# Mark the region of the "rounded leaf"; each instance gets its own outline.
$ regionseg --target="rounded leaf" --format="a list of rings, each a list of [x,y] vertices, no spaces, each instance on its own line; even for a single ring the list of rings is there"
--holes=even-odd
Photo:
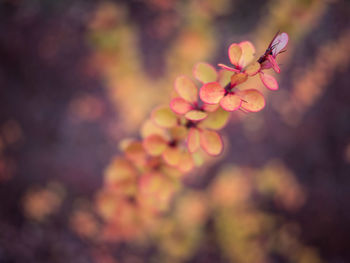
[[[185,139],[185,138],[187,135],[187,128],[181,125],[179,125],[174,127],[170,129],[169,128],[170,137],[173,139],[178,141],[181,140]]]
[[[147,153],[153,156],[158,156],[162,154],[167,146],[168,142],[162,137],[158,135],[154,134],[147,137],[143,140],[143,146]]]
[[[149,135],[154,134],[163,135],[163,138],[165,134],[165,130],[154,123],[152,120],[148,119],[143,124],[141,128],[141,137],[144,138],[148,137]]]
[[[240,59],[239,62],[240,67],[243,68],[247,66],[254,58],[255,54],[255,48],[252,43],[248,41],[244,41],[239,44],[242,50],[242,54]]]
[[[279,86],[278,87],[278,83],[274,77],[268,74],[264,73],[260,73],[260,77],[262,81],[266,88],[270,89],[271,90],[278,90]]]
[[[185,118],[192,121],[198,121],[202,120],[206,118],[208,114],[206,112],[198,110],[192,110],[190,111],[185,114]]]
[[[217,104],[203,104],[202,107],[202,109],[206,112],[210,113],[211,112],[215,112],[219,107],[219,105]]]
[[[176,182],[163,174],[157,172],[148,173],[144,174],[140,177],[139,182],[138,203],[144,208],[149,209],[154,212],[165,211],[169,208],[171,198],[173,194],[176,189]]]
[[[196,79],[203,83],[213,82],[217,80],[218,75],[216,70],[214,67],[207,63],[200,62],[199,64],[198,62],[194,68],[193,73]]]
[[[244,83],[248,78],[248,75],[244,73],[237,73],[231,76],[231,85],[234,86]]]
[[[225,86],[231,82],[231,77],[233,74],[232,72],[224,69],[223,69],[219,71],[218,81],[222,87],[227,87]]]
[[[198,167],[202,166],[204,163],[206,158],[205,154],[203,150],[202,150],[192,153],[192,158],[195,166]]]
[[[220,64],[222,63],[218,64],[218,66],[227,71],[229,71],[239,73],[240,71],[240,69],[236,69],[228,66],[224,64]]]
[[[221,137],[217,132],[213,131],[206,130],[202,130],[200,133],[200,144],[203,150],[207,152],[210,155],[218,155],[222,152],[223,148],[223,143]]]
[[[182,153],[178,164],[178,168],[181,172],[186,173],[192,170],[194,166],[194,162],[191,154],[186,151]]]
[[[251,112],[257,112],[261,110],[265,107],[265,100],[263,94],[258,91],[254,89],[248,89],[250,90],[245,90],[240,92],[239,95],[241,97],[242,101],[241,107],[245,110]]]
[[[198,129],[194,128],[190,128],[188,135],[187,141],[187,145],[189,152],[193,153],[193,152],[197,151],[200,145],[200,133]]]
[[[120,203],[121,198],[117,198],[119,193],[117,191],[105,190],[104,191],[100,191],[98,192],[96,197],[96,201],[95,201],[98,214],[105,220],[108,221],[112,220],[115,216],[116,211]]]
[[[217,111],[210,113],[209,113],[207,118],[201,122],[201,127],[213,130],[219,130],[223,128],[227,123],[229,119],[229,112],[222,109],[223,108],[218,108]]]
[[[196,86],[191,79],[185,76],[180,76],[176,78],[175,83],[175,89],[179,96],[185,100],[191,103],[193,103],[197,102],[198,94],[198,90]]]
[[[152,119],[154,122],[156,124],[161,127],[168,128],[175,126],[177,123],[177,118],[176,116],[169,107],[165,106],[163,106],[156,109],[152,112]]]
[[[228,52],[229,58],[232,64],[236,66],[239,66],[239,62],[242,54],[242,50],[239,44],[233,43],[235,44],[231,44],[228,50]]]
[[[163,158],[166,163],[172,166],[176,166],[179,162],[181,156],[181,152],[179,148],[177,147],[172,147],[168,146],[164,151],[162,155]]]
[[[239,109],[241,105],[241,99],[237,94],[233,93],[230,93],[228,94],[222,98],[220,102],[220,106],[225,110],[231,112]]]
[[[119,185],[126,181],[132,180],[130,181],[132,181],[136,180],[137,172],[136,168],[133,166],[131,162],[125,159],[118,157],[107,167],[107,168],[105,172],[105,183],[110,185]]]
[[[182,98],[173,98],[170,103],[170,107],[173,111],[174,112],[178,114],[182,115],[186,113],[192,109],[192,108],[191,104]]]
[[[215,104],[219,103],[219,102],[224,95],[225,93],[224,87],[223,89],[220,84],[216,82],[210,82],[212,83],[208,83],[202,86],[200,90],[200,97],[202,101],[208,104]]]
[[[134,142],[127,143],[129,144],[125,147],[124,152],[127,158],[135,163],[135,164],[142,165],[145,163],[146,159],[146,155],[147,155],[143,147],[141,142],[137,141],[132,141]]]
[[[255,75],[260,71],[261,67],[260,63],[256,62],[255,62],[253,63],[252,63],[248,66],[246,67],[245,72],[247,74],[250,76],[254,76]]]
[[[280,73],[280,69],[274,57],[270,55],[268,55],[267,58],[269,62],[270,62],[273,69],[276,73]]]

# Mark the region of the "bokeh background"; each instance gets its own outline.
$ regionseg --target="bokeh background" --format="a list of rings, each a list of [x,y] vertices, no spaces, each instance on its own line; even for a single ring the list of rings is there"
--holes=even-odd
[[[323,262],[340,263],[350,262],[350,194],[350,91],[349,87],[350,61],[350,3],[338,0],[276,0],[262,1],[198,0],[186,1],[164,0],[111,1],[65,0],[0,0],[0,262],[101,262],[105,263],[122,262],[290,262],[313,263]],[[253,80],[247,84],[266,93],[267,107],[261,112],[253,114],[233,113],[229,123],[223,131],[226,152],[184,178],[182,187],[175,196],[170,209],[158,219],[155,229],[141,238],[132,231],[125,233],[111,232],[107,239],[96,238],[104,223],[95,211],[95,198],[102,186],[105,172],[113,158],[120,153],[119,143],[123,138],[137,137],[141,125],[156,105],[168,103],[175,77],[183,74],[191,76],[194,63],[201,61],[229,64],[226,48],[235,41],[250,40],[256,46],[258,55],[263,53],[271,39],[279,29],[290,34],[288,51],[280,55],[281,72],[278,76],[280,91],[268,92],[259,81]]]

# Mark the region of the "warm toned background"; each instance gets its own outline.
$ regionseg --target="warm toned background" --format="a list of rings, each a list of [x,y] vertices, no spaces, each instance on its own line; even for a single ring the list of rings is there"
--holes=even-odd
[[[343,263],[350,261],[349,245],[350,241],[350,90],[349,85],[350,63],[350,6],[348,1],[295,0],[291,1],[202,0],[184,1],[169,0],[103,1],[64,0],[58,1],[0,0],[0,262],[126,262],[320,262]],[[226,153],[214,162],[192,174],[185,182],[188,188],[209,196],[216,178],[222,173],[245,174],[245,170],[273,175],[255,181],[242,179],[249,189],[265,189],[265,180],[273,180],[273,197],[265,198],[251,192],[248,216],[241,211],[229,216],[224,212],[224,220],[211,210],[201,235],[186,252],[163,246],[167,236],[152,241],[152,245],[118,241],[96,249],[95,242],[77,235],[71,220],[72,213],[81,203],[88,206],[101,186],[104,171],[113,156],[118,153],[118,142],[125,137],[137,136],[139,127],[154,106],[168,102],[174,79],[179,74],[190,74],[195,62],[228,63],[226,51],[230,43],[249,39],[255,44],[258,54],[263,53],[272,37],[279,29],[291,35],[288,51],[279,57],[282,71],[279,77],[280,91],[267,92],[259,82],[248,84],[257,86],[267,94],[267,106],[262,112],[246,116],[236,113],[224,130]],[[237,230],[252,227],[240,223],[252,219],[256,224],[266,226],[259,219],[263,215],[274,221],[276,228],[263,230],[267,239],[286,228],[297,241],[298,245],[290,241],[290,250],[299,256],[295,259],[276,244],[264,246],[264,238],[251,234],[249,238]],[[247,260],[246,254],[252,252],[252,247],[264,261]],[[232,183],[232,192],[243,190]],[[170,243],[170,247],[177,247],[177,242]]]

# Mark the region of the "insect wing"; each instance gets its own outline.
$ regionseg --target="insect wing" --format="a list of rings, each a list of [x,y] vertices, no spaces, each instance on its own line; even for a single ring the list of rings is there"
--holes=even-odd
[[[270,43],[269,43],[268,47],[266,51],[268,52],[271,51],[271,50],[273,46],[273,42],[274,44],[275,40],[279,34],[280,32],[279,30],[274,36]]]
[[[287,33],[281,33],[274,39],[271,46],[273,49],[272,53],[273,53],[274,56],[276,56],[285,48],[288,43],[289,37]]]

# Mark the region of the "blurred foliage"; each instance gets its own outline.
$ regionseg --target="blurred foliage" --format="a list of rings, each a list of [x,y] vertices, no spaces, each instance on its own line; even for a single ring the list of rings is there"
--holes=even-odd
[[[306,195],[291,172],[279,161],[273,161],[261,169],[243,168],[228,168],[218,174],[209,189],[209,194],[187,190],[183,190],[180,196],[174,200],[174,206],[170,215],[153,218],[149,211],[134,204],[135,190],[132,186],[136,175],[120,177],[116,174],[114,184],[115,190],[105,190],[98,196],[98,209],[108,223],[102,235],[108,239],[117,240],[139,236],[146,228],[149,235],[155,236],[154,241],[159,252],[154,255],[156,261],[181,262],[188,260],[202,244],[203,232],[208,231],[206,224],[210,221],[214,226],[213,231],[219,245],[226,258],[233,262],[268,262],[275,257],[280,257],[292,262],[321,262],[316,251],[300,243],[298,235],[293,232],[298,226],[266,211],[267,206],[272,205],[286,211],[295,211],[304,203]],[[171,39],[171,44],[164,54],[164,66],[161,70],[161,77],[149,77],[139,50],[141,40],[136,25],[128,19],[130,10],[122,4],[103,3],[97,11],[90,25],[90,37],[96,51],[92,63],[104,76],[111,99],[121,116],[120,125],[116,124],[115,129],[122,129],[127,133],[135,129],[154,105],[164,103],[174,78],[180,74],[190,75],[191,68],[195,62],[213,59],[217,48],[212,24],[216,17],[225,15],[231,4],[227,1],[193,1],[189,2],[161,1],[144,1],[146,7],[162,11],[151,23],[146,34],[157,41],[164,39]],[[286,31],[290,34],[294,45],[290,45],[283,62],[285,68],[295,51],[295,44],[316,25],[327,7],[327,2],[311,1],[307,2],[297,1],[271,1],[268,8],[271,15],[262,17],[262,27],[257,27],[252,35],[256,38],[257,50],[264,50],[270,38],[277,29]],[[170,195],[164,175],[150,174],[145,182],[158,177],[161,181],[144,184],[149,196],[155,190],[160,196],[152,201],[139,202],[154,206],[161,211],[168,211],[168,207],[161,207],[169,202]],[[295,96],[282,90],[288,103],[278,102],[279,106],[274,105],[289,125],[295,118],[295,111],[284,112]],[[241,115],[249,136],[249,131],[258,132],[263,124],[261,116],[247,118]],[[300,90],[312,97],[316,95],[305,81],[297,81],[291,92]],[[110,173],[120,173],[123,168],[119,165],[108,167],[107,178],[113,178]],[[245,89],[260,86],[256,80],[247,82]],[[120,199],[119,195],[125,192],[131,196],[129,200]],[[326,63],[331,69],[335,68],[337,62],[334,58],[334,64]],[[133,166],[120,159],[131,170]],[[156,147],[153,141],[149,147]],[[142,234],[141,240],[148,239]],[[296,86],[304,85],[302,89]],[[300,106],[296,110],[300,112]]]
[[[63,200],[65,194],[65,190],[59,183],[55,182],[50,182],[47,187],[41,189],[37,187],[32,187],[34,188],[28,190],[23,199],[23,209],[26,216],[31,219],[39,221],[43,221],[49,216],[55,213],[58,211]]]

